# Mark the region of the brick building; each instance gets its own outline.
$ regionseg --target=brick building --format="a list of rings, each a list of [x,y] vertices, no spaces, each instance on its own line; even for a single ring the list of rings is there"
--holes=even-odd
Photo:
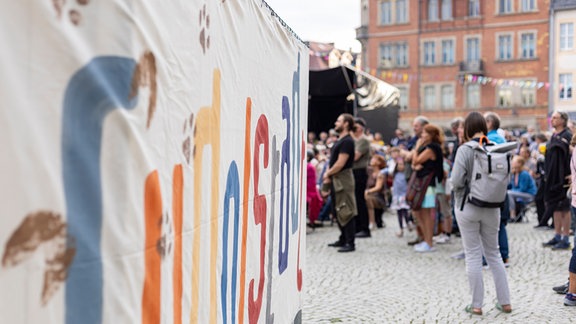
[[[549,74],[549,0],[361,0],[361,27],[357,29],[357,39],[362,43],[364,68],[400,89],[401,93],[401,127],[409,129],[413,118],[418,115],[425,115],[435,123],[447,126],[452,118],[465,115],[471,110],[496,112],[501,116],[503,127],[535,127],[539,129],[547,129]]]
[[[551,24],[550,35],[551,43],[550,78],[552,86],[550,88],[550,98],[551,108],[566,111],[569,113],[571,120],[576,120],[576,101],[572,93],[573,81],[574,75],[576,71],[576,48],[574,45],[574,27],[576,24],[576,0],[552,0],[550,15]]]

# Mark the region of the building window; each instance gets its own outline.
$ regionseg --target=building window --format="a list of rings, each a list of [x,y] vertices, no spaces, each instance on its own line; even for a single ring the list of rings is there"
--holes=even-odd
[[[466,59],[468,63],[475,63],[479,62],[480,58],[480,42],[479,38],[468,38],[466,42]]]
[[[472,17],[476,17],[480,16],[480,0],[469,0],[468,3],[468,16]]]
[[[438,4],[438,0],[430,0],[428,3],[428,20],[431,21],[438,21],[439,19]]]
[[[525,59],[535,58],[535,34],[533,33],[523,33],[525,34],[521,34],[521,57]]]
[[[441,105],[442,109],[450,109],[454,108],[454,87],[451,85],[445,85],[441,87]]]
[[[397,0],[396,3],[396,22],[399,23],[406,23],[408,22],[408,18],[407,11],[408,13],[407,6],[407,0]]]
[[[396,66],[398,66],[403,67],[408,66],[408,44],[406,43],[401,43],[396,45]]]
[[[382,1],[380,5],[380,19],[381,25],[388,25],[392,24],[392,8],[391,1]]]
[[[399,104],[401,110],[408,110],[408,88],[406,87],[398,87],[399,93],[400,93]]]
[[[480,84],[468,84],[466,87],[466,99],[467,107],[472,109],[479,108],[480,106]]]
[[[443,40],[442,43],[442,64],[453,64],[454,62],[454,45],[453,40]]]
[[[531,11],[536,11],[535,0],[521,0],[521,11],[526,12]]]
[[[427,110],[433,110],[436,104],[436,98],[435,87],[433,86],[425,86],[424,89],[424,108]]]
[[[383,68],[389,68],[393,66],[393,60],[392,62],[393,56],[393,45],[391,44],[381,44],[380,47],[380,67]]]
[[[572,97],[572,74],[560,74],[559,76],[560,98],[560,99],[564,100],[571,99]]]
[[[521,89],[521,96],[522,106],[526,106],[526,107],[535,105],[535,101],[536,93],[535,88],[529,87],[524,87],[522,88]]]
[[[497,91],[498,104],[497,102],[498,107],[510,107],[512,104],[512,91],[511,87],[507,86],[500,86]]]
[[[502,35],[498,37],[498,59],[501,60],[511,60],[512,58],[512,36],[510,35]]]
[[[452,18],[452,0],[442,0],[441,10],[442,20],[451,20]]]
[[[497,11],[501,14],[505,14],[513,12],[512,11],[512,0],[499,0],[499,11]]]
[[[565,50],[572,50],[573,48],[573,32],[574,28],[573,27],[573,23],[561,23],[560,26],[560,50],[564,51]]]
[[[424,65],[434,65],[435,63],[435,42],[431,41],[427,41],[425,42],[424,43]]]

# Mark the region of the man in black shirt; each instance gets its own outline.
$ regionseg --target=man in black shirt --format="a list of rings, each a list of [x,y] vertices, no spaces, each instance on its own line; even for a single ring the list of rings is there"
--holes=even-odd
[[[322,192],[330,191],[333,203],[333,212],[336,217],[341,233],[340,238],[335,242],[328,245],[341,248],[337,252],[350,252],[355,250],[355,217],[357,214],[355,195],[354,177],[352,171],[355,152],[355,145],[350,133],[354,125],[354,119],[352,115],[348,114],[341,114],[335,122],[335,129],[339,134],[338,140],[332,148],[330,156],[329,167],[324,174]]]

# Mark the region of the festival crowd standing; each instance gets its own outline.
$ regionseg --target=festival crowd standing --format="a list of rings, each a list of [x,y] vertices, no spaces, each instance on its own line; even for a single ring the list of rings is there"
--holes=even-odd
[[[497,308],[504,312],[511,312],[510,298],[505,269],[509,264],[505,224],[512,214],[511,222],[529,221],[525,211],[535,203],[538,216],[536,229],[550,229],[549,222],[553,214],[554,237],[544,245],[559,251],[570,249],[569,235],[572,235],[569,208],[576,215],[576,188],[566,194],[569,183],[576,180],[575,162],[570,163],[572,149],[568,144],[575,144],[567,114],[563,112],[554,112],[551,117],[552,136],[531,131],[517,137],[501,129],[499,116],[494,113],[470,113],[466,119],[457,118],[451,123],[452,139],[443,143],[443,131],[430,123],[425,116],[417,116],[413,123],[413,137],[405,136],[403,130],[397,129],[396,136],[387,146],[377,134],[372,135],[367,131],[365,122],[348,114],[340,115],[333,130],[320,133],[319,137],[309,134],[309,148],[315,152],[309,163],[314,166],[325,201],[320,216],[320,221],[332,218],[342,230],[339,239],[328,245],[338,247],[340,252],[354,252],[357,222],[360,218],[360,204],[355,194],[359,182],[356,174],[367,174],[367,185],[361,191],[367,207],[365,223],[367,232],[380,226],[381,212],[388,207],[396,211],[398,219],[398,237],[403,237],[405,228],[411,229],[412,213],[418,226],[418,233],[413,241],[413,234],[407,239],[417,252],[430,252],[435,250],[433,244],[450,243],[449,234],[461,236],[464,252],[460,255],[465,260],[473,300],[466,311],[481,315],[484,292],[482,281],[482,253],[484,253],[488,267],[493,273],[498,301]],[[491,143],[517,142],[516,156],[512,160],[507,206],[502,209],[477,207],[466,203],[463,209],[457,208],[463,200],[463,182],[471,169],[470,148],[463,148],[464,140],[474,140],[485,134]],[[429,187],[421,209],[411,210],[405,199],[411,173],[422,174],[426,168],[439,174]],[[563,304],[576,307],[576,248],[570,260],[569,279],[565,284],[553,287],[554,291],[566,295]],[[359,157],[371,162],[367,173],[365,163],[353,168],[355,159],[358,165]],[[351,208],[339,208],[343,195],[347,199],[345,205]],[[454,215],[451,227],[447,216]],[[447,207],[442,205],[442,198],[446,198]],[[313,220],[315,212],[308,216]],[[448,177],[453,181],[440,180]],[[386,198],[389,191],[392,197]]]

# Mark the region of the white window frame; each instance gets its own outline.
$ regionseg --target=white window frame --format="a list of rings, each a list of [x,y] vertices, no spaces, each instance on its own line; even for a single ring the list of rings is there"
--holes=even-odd
[[[395,66],[402,67],[407,67],[409,64],[409,46],[407,42],[399,42],[401,43],[397,43],[395,47],[396,51],[396,56],[394,60],[394,62]]]
[[[496,96],[497,104],[496,102],[497,107],[504,108],[508,108],[513,106],[514,104],[514,92],[511,85],[500,85],[495,88],[496,90]]]
[[[469,109],[476,109],[481,107],[481,91],[482,89],[480,84],[476,83],[469,83],[464,87],[466,102],[466,107]],[[478,96],[473,99],[477,101],[476,102],[472,102],[471,92],[471,88],[473,88],[477,91],[477,95]]]
[[[558,78],[559,82],[558,81],[559,91],[559,99],[563,101],[571,100],[573,96],[573,74],[571,73],[560,73]]]
[[[506,14],[510,14],[514,12],[514,4],[513,6],[514,1],[512,0],[496,0],[497,4],[497,14],[502,15]]]
[[[524,87],[520,88],[520,104],[524,107],[531,107],[536,105],[536,88],[530,87]],[[531,98],[531,102],[526,102],[525,98]],[[531,81],[534,82],[536,81]]]
[[[537,10],[537,0],[520,0],[520,2],[519,7],[521,12],[533,12]]]
[[[453,19],[453,9],[452,0],[441,0],[441,11],[440,9],[441,20],[445,20],[444,21]]]
[[[424,109],[429,111],[436,110],[437,108],[437,92],[436,87],[437,86],[428,84],[423,86],[423,105]]]
[[[381,0],[379,7],[380,16],[379,23],[380,25],[384,26],[391,25],[394,23],[393,16],[393,12],[392,10],[393,4],[391,0]],[[384,10],[385,5],[389,9],[388,11]],[[388,20],[384,21],[384,19],[386,16]]]
[[[395,47],[393,43],[380,43],[379,50],[379,56],[380,60],[379,67],[382,68],[390,68],[394,67],[394,53]],[[388,56],[390,57],[385,57],[386,54],[390,55]],[[385,60],[389,60],[388,61],[386,65]]]
[[[498,61],[506,61],[513,60],[514,58],[514,38],[513,33],[497,33],[496,36],[496,57]],[[502,43],[501,41],[503,37],[507,37],[509,40],[508,48],[510,57],[501,57],[501,47]]]
[[[409,21],[409,5],[408,0],[396,0],[395,5],[395,12],[396,16],[395,17],[395,21],[397,24],[408,23]],[[399,5],[400,2],[404,4],[401,6]]]
[[[455,63],[455,47],[456,47],[455,43],[456,43],[455,39],[451,38],[452,39],[443,39],[440,41],[441,47],[441,63],[444,65],[451,65]],[[448,42],[451,44],[448,52],[446,52],[446,48],[445,45],[449,43]],[[448,53],[449,59],[450,60],[445,59]]]
[[[425,40],[424,42],[423,40],[423,45],[422,49],[423,53],[422,59],[423,61],[423,65],[427,66],[431,66],[436,65],[436,41],[434,40]]]
[[[536,31],[523,31],[518,33],[519,41],[519,52],[518,56],[522,59],[533,59],[537,58],[537,35]],[[531,56],[525,56],[524,47],[524,39],[523,39],[525,35],[532,35],[532,45],[533,55]]]
[[[410,88],[408,84],[403,84],[399,85],[396,85],[399,91],[399,103],[400,109],[404,111],[409,110],[409,108]]]
[[[468,16],[471,17],[479,17],[481,13],[480,6],[480,0],[469,0],[468,3]]]
[[[428,21],[433,21],[435,22],[440,20],[439,3],[440,0],[428,0]]]
[[[481,59],[482,55],[481,51],[482,47],[482,40],[480,36],[481,35],[472,35],[468,37],[465,37],[464,45],[465,61],[469,63],[474,62],[479,62]],[[469,41],[474,40],[472,39],[476,39],[478,44],[477,49],[477,57],[471,57],[470,52],[468,47]]]
[[[450,110],[455,108],[455,88],[453,84],[444,84],[440,86],[440,95],[441,103],[440,105],[443,110]],[[446,93],[445,90],[449,90],[449,93]]]
[[[572,22],[569,22],[565,23],[560,23],[559,26],[559,41],[560,51],[566,51],[573,50],[574,46],[573,44],[574,42],[574,23]]]

